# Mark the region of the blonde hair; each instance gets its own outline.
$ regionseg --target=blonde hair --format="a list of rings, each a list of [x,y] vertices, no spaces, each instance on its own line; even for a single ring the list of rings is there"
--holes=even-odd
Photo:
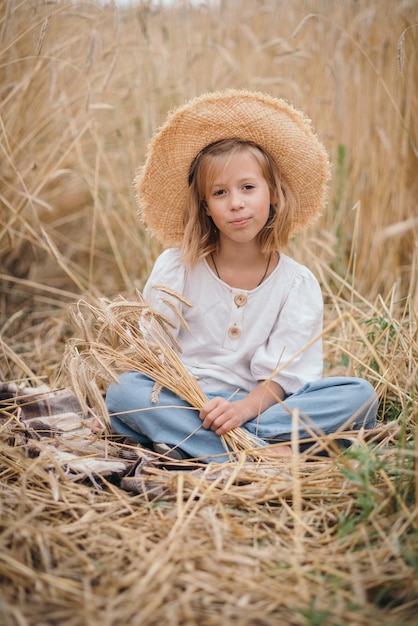
[[[269,217],[265,225],[258,235],[258,243],[263,254],[268,255],[274,251],[279,250],[287,244],[292,228],[294,211],[298,208],[296,198],[287,183],[282,177],[275,162],[269,154],[259,146],[254,143],[237,139],[228,139],[218,141],[208,146],[197,155],[191,165],[189,173],[189,186],[188,201],[184,217],[184,235],[182,243],[182,255],[186,264],[192,267],[199,261],[217,249],[219,240],[219,234],[211,218],[206,211],[206,195],[213,182],[219,157],[235,155],[247,151],[255,157],[261,168],[262,174],[268,185],[272,200]]]

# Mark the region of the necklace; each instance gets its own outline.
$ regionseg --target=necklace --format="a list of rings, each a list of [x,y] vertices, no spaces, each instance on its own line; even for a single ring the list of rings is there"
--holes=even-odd
[[[257,287],[263,282],[266,277],[269,268],[272,255],[272,253],[270,253],[265,271],[261,279],[257,285],[255,286]],[[222,280],[217,267],[214,257],[213,253],[211,253],[211,259],[213,263],[214,268],[219,279]]]

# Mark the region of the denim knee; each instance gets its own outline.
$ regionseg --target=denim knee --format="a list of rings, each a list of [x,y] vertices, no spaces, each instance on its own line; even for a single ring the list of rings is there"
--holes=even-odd
[[[357,428],[361,427],[372,428],[375,424],[378,405],[378,398],[374,387],[366,380],[358,378],[352,379],[354,387],[353,392],[355,392],[355,402],[358,409],[358,416],[353,426]]]
[[[109,412],[112,413],[116,413],[123,412],[129,395],[128,391],[132,383],[132,379],[136,372],[126,372],[119,376],[118,382],[112,382],[108,388],[106,393],[105,402]]]

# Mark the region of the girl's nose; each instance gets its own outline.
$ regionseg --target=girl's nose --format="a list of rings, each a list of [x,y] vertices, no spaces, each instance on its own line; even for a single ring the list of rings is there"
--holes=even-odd
[[[237,210],[243,208],[244,204],[244,201],[241,194],[237,191],[231,191],[230,194],[230,205],[232,209]]]

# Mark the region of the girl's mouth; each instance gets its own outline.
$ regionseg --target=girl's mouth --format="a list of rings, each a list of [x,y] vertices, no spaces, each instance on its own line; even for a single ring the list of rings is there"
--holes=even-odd
[[[240,218],[242,219],[238,219],[231,222],[231,225],[235,227],[239,227],[244,226],[249,222],[249,218]]]

